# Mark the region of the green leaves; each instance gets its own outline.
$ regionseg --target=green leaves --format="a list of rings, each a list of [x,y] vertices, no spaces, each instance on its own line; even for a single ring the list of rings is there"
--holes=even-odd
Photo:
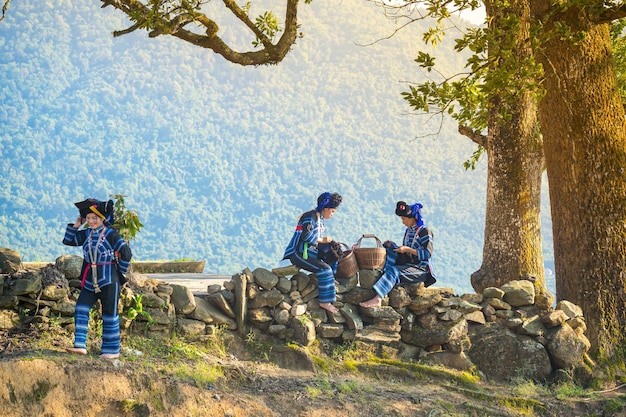
[[[126,318],[131,321],[135,320],[138,317],[142,317],[148,322],[148,326],[154,325],[154,320],[148,312],[143,310],[143,294],[135,294],[132,299],[132,304],[126,311]]]
[[[273,41],[277,33],[281,31],[278,20],[272,11],[266,11],[255,19],[255,26],[271,41]],[[263,42],[258,39],[252,42],[253,46],[256,47],[262,46]]]
[[[529,51],[540,41],[536,37],[542,33],[536,26],[541,22],[530,22],[521,18],[508,2],[504,1],[493,5],[496,15],[490,16],[491,24],[487,27],[473,28],[459,28],[461,35],[454,39],[454,50],[466,57],[464,70],[456,73],[450,68],[440,68],[431,54],[420,51],[415,61],[428,75],[428,80],[409,86],[409,90],[402,95],[412,108],[420,112],[443,116],[448,115],[460,124],[468,127],[475,131],[481,131],[487,127],[488,114],[504,122],[509,120],[522,95],[530,93],[539,99],[543,93],[541,83],[542,69]],[[427,30],[423,36],[424,43],[436,45],[442,41],[444,33],[442,22],[450,13],[438,9],[452,7],[452,3],[436,1],[430,3],[425,17],[436,19],[435,27]],[[565,26],[558,32],[573,39],[578,34],[570,33]],[[467,2],[454,1],[453,5],[459,9],[468,8]],[[478,152],[472,158],[479,158],[482,152]]]
[[[479,145],[477,149],[475,150],[470,158],[463,163],[463,165],[466,170],[468,169],[475,170],[476,166],[477,163],[482,155],[485,151],[485,150],[486,149]]]
[[[127,211],[123,194],[115,194],[110,196],[111,198],[115,199],[114,208],[114,217],[115,219],[113,227],[117,230],[121,237],[128,242],[135,238],[136,234],[140,232],[141,228],[144,226],[141,222],[136,212],[128,210]]]
[[[418,56],[414,61],[418,63],[421,67],[426,69],[429,72],[431,72],[435,65],[435,58],[429,54],[421,51],[418,54]]]

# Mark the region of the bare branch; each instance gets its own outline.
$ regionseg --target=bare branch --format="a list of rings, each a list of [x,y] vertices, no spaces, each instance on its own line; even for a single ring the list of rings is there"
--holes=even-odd
[[[8,9],[9,5],[11,1],[12,0],[6,0],[2,8],[2,16],[0,17],[0,21],[4,20],[6,13],[6,12]]]
[[[421,20],[425,19],[426,18],[422,16],[418,18],[412,18],[407,22],[403,24],[392,32],[386,36],[375,40],[375,41],[369,43],[363,44],[359,44],[357,43],[358,46],[371,46],[378,43],[379,42],[393,38],[394,36],[406,27],[415,22]]]
[[[432,19],[438,22],[445,19],[451,26],[438,28],[442,33],[453,28],[459,32],[464,33],[465,29],[460,27],[449,18],[454,14],[469,9],[473,9],[471,5],[472,0],[459,1],[446,1],[438,10],[447,10],[442,13],[429,10],[424,12],[424,7],[431,3],[427,1],[408,0],[396,2],[386,2],[383,0],[367,0],[370,2],[383,9],[384,15],[391,20],[407,20],[387,35],[371,42],[357,45],[362,46],[371,46],[385,40],[391,39],[408,26],[416,22],[428,19]],[[453,9],[446,8],[451,4],[455,5]]]
[[[136,24],[124,30],[117,31],[113,31],[113,35],[114,37],[118,37],[132,32],[139,28],[140,26],[137,24]]]
[[[467,137],[475,143],[481,146],[487,150],[487,136],[482,134],[479,132],[473,130],[467,126],[463,125],[458,125],[458,132],[463,135]]]

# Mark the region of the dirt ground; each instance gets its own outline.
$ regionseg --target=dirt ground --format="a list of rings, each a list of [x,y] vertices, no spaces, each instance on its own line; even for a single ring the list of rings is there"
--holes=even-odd
[[[323,365],[318,358],[311,361],[316,366],[282,368],[258,354],[258,349],[268,345],[257,344],[257,354],[251,355],[246,348],[246,342],[228,334],[228,351],[225,355],[204,357],[203,364],[218,365],[224,375],[210,383],[185,378],[175,372],[179,364],[167,358],[125,352],[118,361],[102,360],[92,348],[87,356],[66,355],[67,335],[47,334],[30,329],[22,332],[0,331],[0,417],[42,416],[46,417],[171,416],[220,416],[237,417],[294,416],[305,417],[418,416],[422,417],[463,416],[624,416],[622,389],[613,389],[596,395],[559,400],[553,395],[543,395],[539,392],[521,394],[510,385],[493,385],[483,382],[467,386],[445,374],[415,372],[385,363],[355,365],[353,369],[322,371]]]

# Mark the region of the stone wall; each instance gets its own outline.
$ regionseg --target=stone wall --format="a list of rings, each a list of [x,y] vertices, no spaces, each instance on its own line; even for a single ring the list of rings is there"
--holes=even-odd
[[[561,371],[581,366],[590,345],[584,334],[586,327],[581,309],[567,301],[560,301],[553,309],[551,296],[536,296],[532,281],[511,281],[500,288],[488,288],[481,294],[456,295],[451,288],[426,288],[421,284],[394,288],[380,308],[360,308],[357,303],[373,297],[372,286],[381,274],[378,270],[361,270],[349,279],[337,279],[338,313],[332,314],[318,307],[316,276],[293,268],[243,270],[222,285],[208,286],[206,296],[194,295],[187,287],[161,282],[137,273],[129,273],[129,283],[122,290],[120,311],[122,328],[127,332],[147,332],[153,337],[169,337],[173,332],[199,338],[211,333],[219,326],[244,335],[251,330],[263,332],[283,341],[294,341],[306,347],[318,339],[328,343],[348,343],[354,341],[375,344],[387,355],[464,370],[477,370],[488,378],[503,381],[518,377],[539,380],[549,379]],[[80,283],[79,277],[82,257],[67,255],[42,268],[20,268],[19,254],[6,249],[0,250],[0,329],[19,325],[24,311],[36,312],[38,320],[48,320],[52,317],[70,326]]]

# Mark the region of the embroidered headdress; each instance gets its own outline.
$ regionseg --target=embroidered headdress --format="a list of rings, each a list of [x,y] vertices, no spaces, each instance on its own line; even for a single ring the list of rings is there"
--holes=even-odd
[[[424,224],[422,216],[420,211],[423,206],[421,203],[416,203],[412,205],[408,205],[405,201],[399,201],[396,205],[396,209],[395,211],[396,215],[403,217],[415,218],[418,226],[423,226]]]
[[[341,195],[335,192],[333,193],[325,192],[320,195],[317,200],[317,204],[316,210],[321,211],[325,208],[336,208],[341,204],[342,200]]]
[[[104,201],[99,201],[93,198],[89,198],[80,202],[74,203],[79,210],[80,216],[84,218],[90,213],[93,213],[102,218],[105,223],[112,225],[114,221],[114,215],[113,217],[114,209],[113,210],[114,205],[112,200]]]

